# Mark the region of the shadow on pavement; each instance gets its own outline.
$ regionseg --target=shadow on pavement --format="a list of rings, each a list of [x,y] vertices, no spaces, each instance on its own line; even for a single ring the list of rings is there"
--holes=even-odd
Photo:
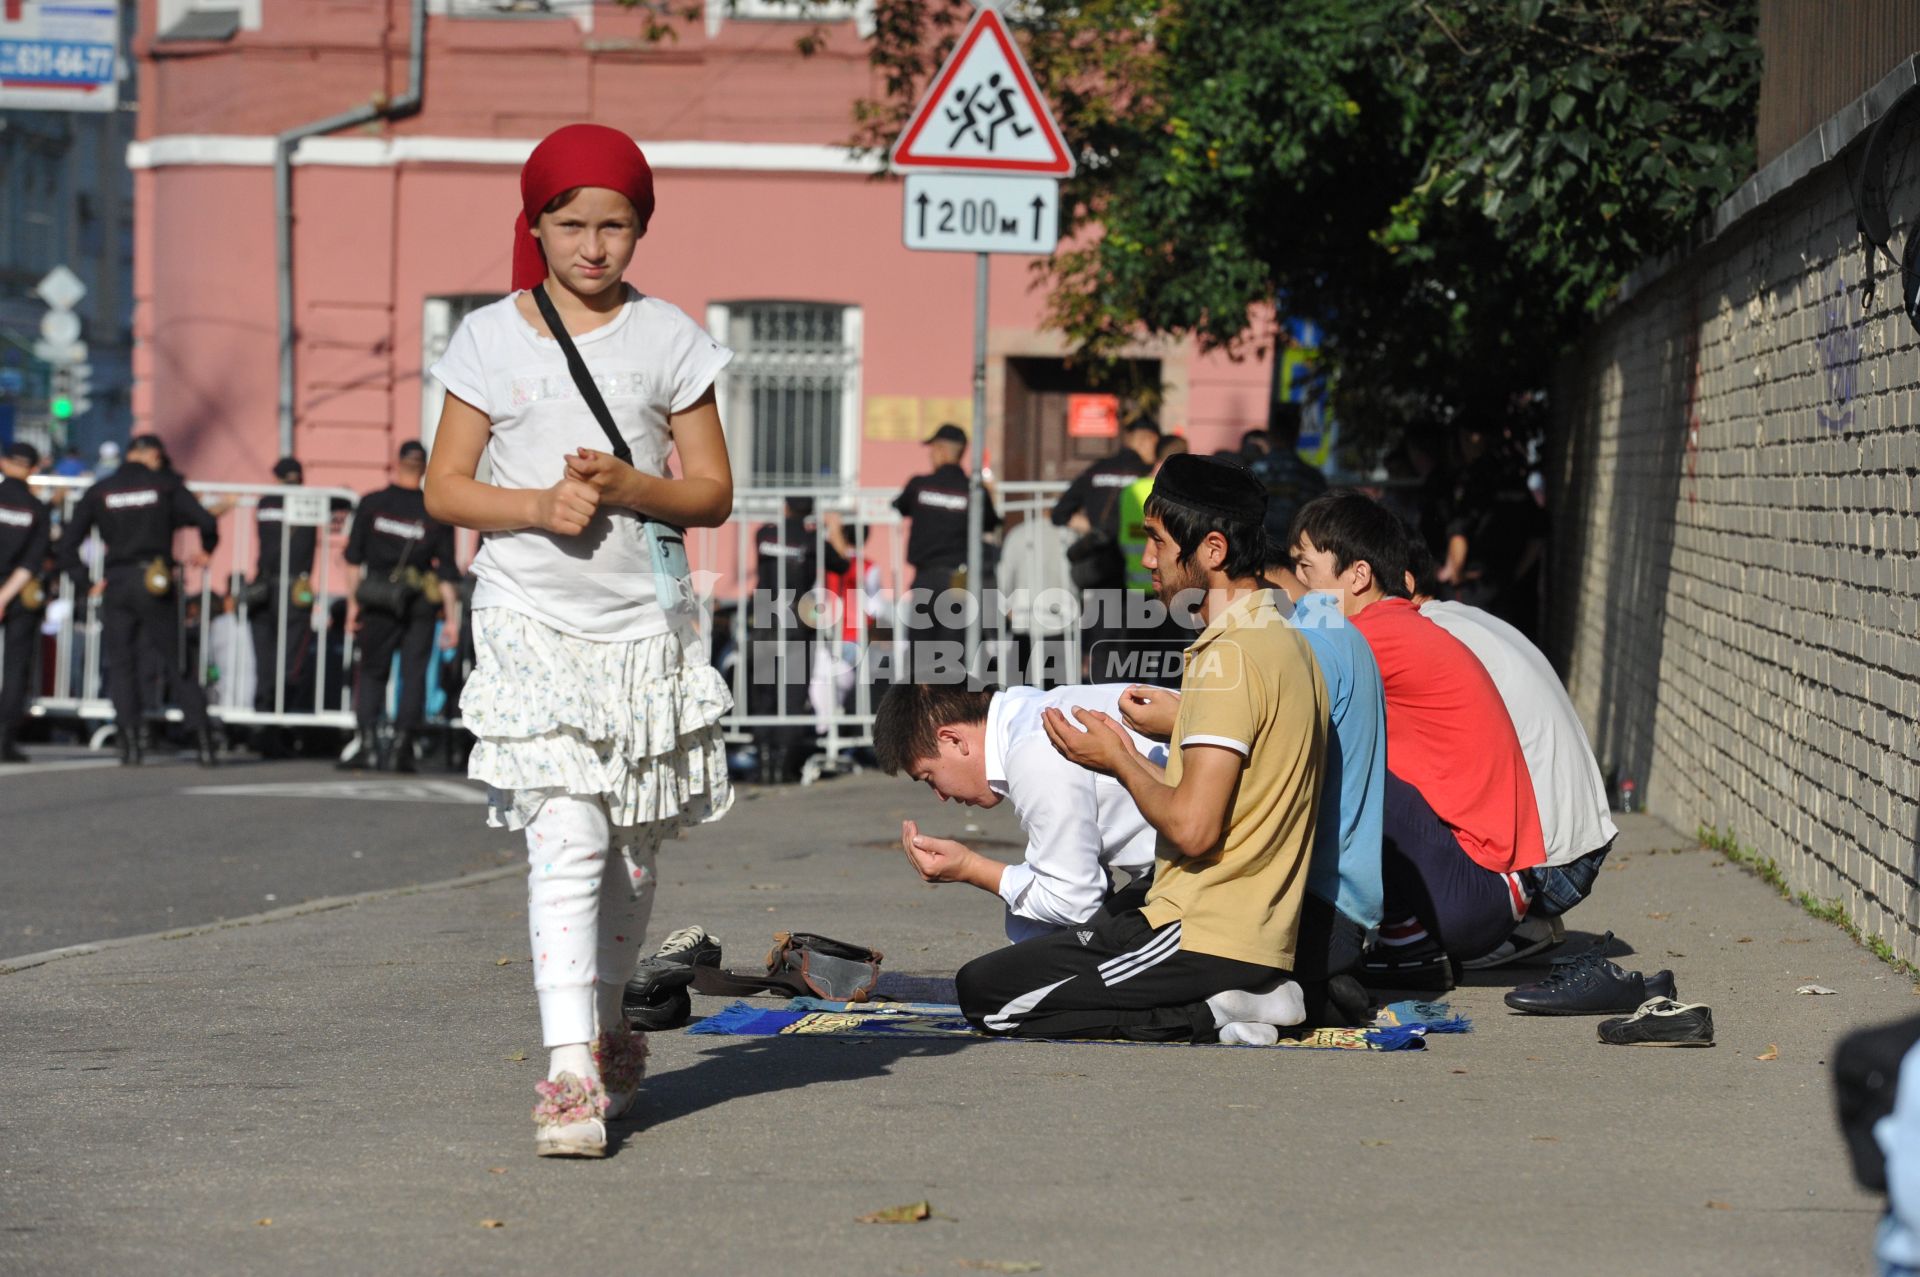
[[[764,1037],[727,1041],[703,1052],[698,1063],[645,1079],[636,1111],[647,1128],[656,1128],[744,1097],[887,1076],[900,1059],[945,1057],[989,1040],[982,1038],[838,1038]]]

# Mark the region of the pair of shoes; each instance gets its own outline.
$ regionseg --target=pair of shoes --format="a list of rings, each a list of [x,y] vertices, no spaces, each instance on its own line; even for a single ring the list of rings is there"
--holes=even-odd
[[[1566,935],[1564,925],[1558,916],[1536,918],[1529,917],[1522,920],[1506,940],[1487,954],[1462,962],[1462,968],[1470,970],[1492,969],[1534,955],[1564,942]]]
[[[1506,1005],[1518,1011],[1547,1015],[1628,1014],[1655,997],[1673,998],[1677,994],[1672,970],[1663,970],[1650,977],[1624,969],[1595,953],[1581,960],[1556,965],[1544,980],[1515,988],[1504,997]]]
[[[564,1072],[556,1079],[536,1083],[536,1091],[540,1098],[533,1112],[536,1128],[536,1155],[544,1157],[570,1157],[603,1158],[607,1151],[606,1118],[609,1100],[605,1088],[599,1080],[586,1080],[571,1072]]]
[[[641,961],[623,993],[622,1009],[631,1026],[645,1030],[668,1030],[682,1027],[692,1018],[690,987],[696,966],[719,967],[722,955],[721,942],[697,925],[673,931],[653,955]]]
[[[1714,1046],[1714,1034],[1711,1008],[1703,1004],[1684,1004],[1667,997],[1655,997],[1648,1000],[1630,1017],[1603,1021],[1597,1026],[1598,1041],[1607,1044],[1634,1046],[1673,1047]]]
[[[606,1120],[618,1120],[626,1116],[633,1107],[649,1054],[647,1034],[623,1029],[603,1031],[595,1040],[591,1048],[607,1098]]]
[[[30,761],[29,757],[17,747],[10,732],[0,730],[0,764],[22,764]]]

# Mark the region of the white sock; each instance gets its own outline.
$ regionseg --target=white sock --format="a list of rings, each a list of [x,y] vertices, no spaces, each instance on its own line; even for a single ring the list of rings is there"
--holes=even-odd
[[[557,1046],[551,1050],[548,1080],[557,1080],[562,1073],[571,1072],[586,1081],[598,1080],[598,1074],[589,1044],[585,1043],[574,1043]]]
[[[1237,1021],[1219,1026],[1219,1041],[1223,1043],[1254,1046],[1274,1046],[1278,1039],[1278,1028],[1268,1023]]]
[[[1233,1023],[1250,1022],[1283,1027],[1301,1024],[1305,1018],[1304,995],[1299,983],[1290,980],[1283,980],[1274,987],[1265,991],[1234,990],[1217,994],[1206,1000],[1214,1016],[1216,1029]]]

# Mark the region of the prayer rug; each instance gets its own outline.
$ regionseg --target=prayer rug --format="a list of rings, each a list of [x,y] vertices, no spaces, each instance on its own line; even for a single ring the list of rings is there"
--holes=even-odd
[[[973,1038],[1007,1041],[1036,1041],[1044,1039],[1000,1038],[975,1032],[954,1005],[941,1003],[849,1003],[797,997],[779,1008],[736,1002],[692,1025],[687,1032],[700,1035]],[[1278,1048],[1393,1051],[1423,1049],[1427,1034],[1470,1032],[1471,1021],[1452,1014],[1447,1003],[1402,1001],[1383,1007],[1369,1028],[1322,1028],[1282,1034]],[[1112,1045],[1227,1045],[1223,1044],[1152,1044],[1090,1039],[1071,1039]]]

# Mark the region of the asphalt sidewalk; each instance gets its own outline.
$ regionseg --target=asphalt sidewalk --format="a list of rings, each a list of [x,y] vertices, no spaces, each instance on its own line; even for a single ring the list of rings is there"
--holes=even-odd
[[[606,1163],[534,1159],[529,1112],[542,1066],[518,877],[481,881],[100,950],[0,976],[0,1271],[8,1274],[646,1272],[716,1274],[1309,1272],[1807,1274],[1869,1271],[1877,1202],[1852,1187],[1832,1116],[1827,1060],[1839,1034],[1916,1010],[1908,982],[1723,859],[1647,817],[1630,817],[1594,898],[1568,918],[1580,933],[1616,930],[1640,970],[1675,969],[1682,998],[1712,1004],[1721,1041],[1713,1050],[1649,1051],[1597,1045],[1592,1020],[1513,1017],[1499,995],[1529,971],[1484,973],[1450,997],[1476,1028],[1418,1053],[1299,1052],[938,1041],[926,1043],[657,1035],[641,1116]],[[871,775],[748,795],[731,816],[668,849],[655,934],[697,920],[724,938],[730,965],[751,965],[777,929],[808,929],[876,945],[899,972],[945,972],[1000,939],[997,902],[964,886],[925,887],[893,845],[903,816],[1011,859],[1012,814],[937,807],[921,788]],[[925,1198],[936,1217],[918,1224],[861,1225],[857,1215]],[[491,854],[510,840],[478,827],[473,844]]]

